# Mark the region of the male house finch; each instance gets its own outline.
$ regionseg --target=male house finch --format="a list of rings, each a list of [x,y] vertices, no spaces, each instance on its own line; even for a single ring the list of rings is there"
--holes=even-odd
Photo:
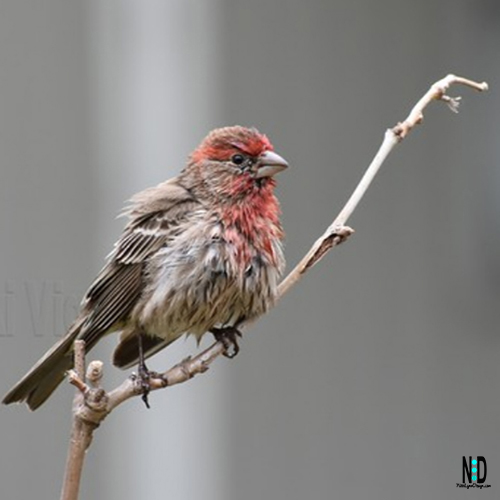
[[[283,232],[279,220],[279,205],[274,193],[275,183],[273,176],[287,167],[286,161],[273,151],[273,147],[265,135],[252,128],[235,126],[212,130],[192,154],[186,166],[178,176],[135,195],[126,211],[129,220],[108,261],[85,295],[81,305],[81,311],[65,336],[45,354],[2,400],[4,404],[26,401],[31,410],[38,408],[57,387],[73,364],[73,341],[83,339],[90,350],[102,336],[120,330],[120,341],[113,355],[113,363],[121,369],[138,363],[144,369],[144,360],[188,332],[199,338],[208,330],[224,343],[228,355],[230,345],[234,347],[234,355],[238,349],[235,337],[239,323],[265,313],[276,298],[278,280],[284,268],[282,245]]]

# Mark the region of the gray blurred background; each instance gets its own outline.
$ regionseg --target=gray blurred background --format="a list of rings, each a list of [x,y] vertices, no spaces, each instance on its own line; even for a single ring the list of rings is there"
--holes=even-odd
[[[499,393],[500,307],[500,144],[498,132],[500,69],[500,5],[497,0],[412,1],[294,0],[90,0],[0,0],[0,390],[3,394],[56,339],[72,320],[81,297],[99,269],[124,223],[114,218],[130,194],[177,174],[188,154],[212,127],[231,124],[254,125],[267,134],[292,167],[278,179],[290,270],[341,208],[380,144],[384,130],[401,119],[432,82],[450,72],[490,82],[491,91],[484,95],[454,88],[465,99],[459,116],[439,104],[428,110],[425,123],[395,151],[350,222],[357,234],[323,261],[266,317],[246,334],[237,360],[219,359],[207,375],[153,396],[151,412],[135,399],[114,412],[96,434],[85,469],[81,499],[238,500],[497,498],[500,485]],[[58,499],[69,432],[72,390],[64,385],[44,407],[32,415],[25,407],[0,408],[0,495],[2,499]],[[486,457],[490,490],[460,490],[463,455]],[[197,348],[190,339],[154,357],[150,367],[162,370]],[[116,339],[111,337],[90,356],[108,361]],[[107,364],[106,385],[113,388],[125,375]]]

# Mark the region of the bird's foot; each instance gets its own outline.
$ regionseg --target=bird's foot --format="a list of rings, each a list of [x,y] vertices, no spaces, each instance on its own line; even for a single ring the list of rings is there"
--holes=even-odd
[[[150,406],[148,397],[151,390],[151,383],[150,385],[151,378],[157,376],[156,372],[152,372],[149,370],[144,362],[140,362],[138,366],[138,379],[141,389],[142,394],[141,398],[147,408],[150,409]]]
[[[335,229],[334,236],[334,240],[336,245],[339,245],[345,242],[355,231],[351,227],[342,225]]]
[[[241,333],[236,327],[232,326],[225,327],[219,328],[214,328],[209,331],[214,335],[215,339],[223,344],[224,348],[224,356],[230,358],[234,358],[238,353],[240,349],[237,341],[237,337],[242,337]]]

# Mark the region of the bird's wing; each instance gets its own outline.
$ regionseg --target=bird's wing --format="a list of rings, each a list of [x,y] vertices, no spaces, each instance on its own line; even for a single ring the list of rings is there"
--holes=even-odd
[[[148,259],[162,247],[167,244],[176,232],[176,227],[184,220],[201,208],[200,204],[194,199],[190,193],[173,179],[135,195],[131,201],[131,205],[125,213],[131,218],[109,258],[109,260],[87,292],[82,303],[82,314],[85,318],[78,338],[85,340],[87,348],[91,348],[105,332],[117,329],[124,323],[143,290],[144,284],[143,268]]]

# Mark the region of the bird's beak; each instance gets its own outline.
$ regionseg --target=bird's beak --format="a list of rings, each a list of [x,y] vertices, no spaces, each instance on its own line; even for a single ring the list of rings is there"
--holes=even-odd
[[[270,151],[266,151],[259,156],[255,177],[258,178],[271,177],[282,171],[288,167],[288,163],[281,156],[274,152]]]

